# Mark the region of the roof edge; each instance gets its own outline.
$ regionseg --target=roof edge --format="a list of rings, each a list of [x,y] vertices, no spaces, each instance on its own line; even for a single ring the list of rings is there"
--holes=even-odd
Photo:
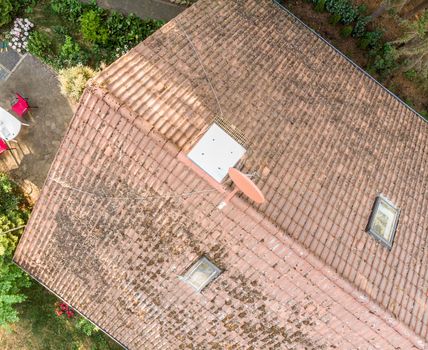
[[[403,322],[399,320],[392,314],[352,283],[340,275],[318,257],[299,242],[288,235],[284,230],[279,228],[266,216],[261,213],[255,208],[239,197],[235,196],[230,200],[230,204],[236,207],[247,215],[268,232],[273,233],[282,233],[281,240],[292,252],[312,266],[317,273],[326,278],[334,285],[354,299],[356,303],[368,310],[382,321],[395,330],[400,335],[419,349],[423,350],[428,348],[428,343]],[[221,193],[219,186],[213,186],[213,181],[210,181],[210,176],[201,172],[195,170],[195,169],[186,158],[187,156],[181,151],[177,156],[177,160],[187,167],[197,176],[203,180],[210,186],[214,188]],[[223,188],[223,192],[226,196],[230,191]],[[346,305],[342,306],[352,313],[352,311],[348,309]],[[171,142],[167,141],[167,144]]]
[[[300,24],[302,25],[320,39],[342,57],[347,61],[352,64],[356,69],[362,73],[379,86],[386,92],[400,102],[407,108],[417,115],[416,116],[423,120],[423,122],[428,123],[428,120],[423,117],[420,113],[410,106],[398,96],[387,88],[381,83],[362,68],[351,59],[338,49],[331,43],[323,37],[317,32],[305,23],[284,6],[281,2],[283,0],[272,0],[273,4],[280,8],[289,15]]]
[[[122,343],[113,336],[107,331],[98,325],[96,324],[88,317],[87,316],[65,300],[58,294],[41,281],[40,279],[36,277],[32,274],[26,269],[17,262],[16,262],[14,258],[13,257],[12,261],[15,265],[21,269],[26,273],[33,279],[41,285],[51,293],[64,302],[72,307],[74,311],[75,311],[80,315],[85,318],[92,324],[98,328],[105,334],[115,342],[119,345],[126,350],[128,350],[128,348]]]
[[[49,170],[42,184],[40,194],[38,199],[33,207],[32,212],[36,211],[41,202],[40,200],[44,195],[45,190],[46,192],[47,185],[51,178],[51,176],[54,172],[54,166],[56,163],[63,146],[66,141],[66,138],[70,132],[70,127],[73,123],[79,114],[80,110],[85,103],[88,97],[92,92],[90,81],[87,84],[80,98],[76,109],[73,113],[73,115],[68,124],[67,129],[57,149],[54,157],[50,165]],[[32,220],[32,214],[29,219],[19,241],[23,238],[27,231],[29,231],[29,227]],[[21,246],[18,242],[17,246],[13,255],[12,261],[15,262],[14,260],[19,251]],[[33,278],[37,280],[34,276]]]
[[[284,231],[276,227],[272,221],[242,199],[236,196],[231,200],[231,204],[237,207],[248,215],[269,232],[282,232],[284,241],[295,254],[304,259],[317,271],[335,285],[353,298],[360,305],[364,307],[396,331],[402,336],[407,339],[419,349],[424,350],[428,348],[428,343],[413,330],[380,305],[357,287],[333,270],[313,253],[296,240],[292,238]],[[197,171],[182,159],[187,157],[181,152],[177,145],[168,140],[163,134],[157,131],[151,123],[139,118],[139,123],[146,134],[157,143],[161,144],[163,148],[180,162],[205,181],[209,185],[220,191],[219,187],[214,187],[207,177]],[[132,121],[137,119],[138,115],[112,94],[102,87],[94,83],[87,88],[100,96],[100,98],[124,117]],[[369,75],[365,73],[374,80],[377,84],[382,85]],[[356,64],[351,61],[350,62],[361,70]],[[226,189],[224,193],[228,192]]]
[[[419,349],[423,350],[428,348],[428,343],[413,330],[402,321],[398,319],[391,313],[348,280],[341,276],[312,252],[306,248],[299,242],[288,235],[284,230],[277,228],[272,221],[257,211],[254,207],[250,206],[239,197],[235,197],[231,200],[231,204],[235,205],[241,209],[269,232],[280,232],[284,233],[282,239],[284,244],[288,245],[289,249],[301,258],[306,260],[314,269],[344,292],[352,297],[359,305],[363,306],[402,336],[407,339]],[[346,310],[346,305],[342,305],[344,306]]]

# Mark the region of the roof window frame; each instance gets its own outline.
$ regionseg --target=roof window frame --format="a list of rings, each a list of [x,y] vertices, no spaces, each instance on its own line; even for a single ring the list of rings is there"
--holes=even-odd
[[[179,279],[184,282],[191,287],[197,292],[199,293],[205,288],[220,275],[224,271],[204,255],[196,260],[185,272],[183,275],[179,276]],[[191,277],[193,274],[199,267],[204,262],[208,263],[212,267],[214,271],[200,287],[198,287],[191,283]]]
[[[397,231],[400,214],[400,209],[386,197],[382,194],[378,194],[376,198],[373,206],[367,226],[366,231],[377,241],[384,246],[389,250],[392,249],[395,237]],[[395,212],[394,221],[391,230],[391,236],[389,240],[375,232],[372,227],[380,205],[382,202],[391,207]]]

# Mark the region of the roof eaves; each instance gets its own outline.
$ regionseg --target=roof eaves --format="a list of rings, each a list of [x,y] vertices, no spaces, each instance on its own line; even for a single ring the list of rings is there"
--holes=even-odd
[[[230,204],[241,210],[253,220],[261,226],[267,231],[275,235],[279,233],[284,244],[288,246],[296,255],[306,260],[306,262],[313,266],[315,271],[335,285],[345,293],[351,296],[360,305],[376,316],[418,348],[422,350],[427,349],[427,343],[404,323],[398,320],[389,312],[373,300],[367,295],[359,290],[356,286],[346,280],[306,248],[299,242],[286,234],[283,230],[279,229],[269,218],[250,205],[244,200],[236,196],[231,200]],[[177,158],[181,162],[192,170],[198,176],[220,192],[219,186],[213,186],[213,182],[209,180],[209,176],[195,170],[194,168],[186,158],[186,155],[181,152]],[[226,196],[228,191],[224,189]],[[348,305],[342,305],[346,308]]]
[[[21,265],[18,263],[13,259],[12,258],[12,262],[21,269],[26,272],[29,276],[36,281],[59,299],[61,300],[72,307],[73,311],[75,311],[99,329],[110,338],[115,342],[126,350],[128,350],[128,348],[111,334],[103,328],[96,324],[87,316],[82,312],[74,306],[70,304],[65,300],[58,294],[50,288],[38,278],[32,274],[26,269]]]
[[[290,11],[282,4],[282,0],[272,0],[272,2],[284,11],[291,17],[304,27],[315,35],[326,44],[331,48],[338,54],[350,63],[359,71],[379,86],[390,95],[392,96],[400,102],[407,108],[417,115],[421,119],[426,123],[428,123],[428,120],[423,117],[420,113],[406,103],[398,96],[388,89],[377,80],[358,65],[347,56],[339,50],[333,45],[305,23],[299,18]]]
[[[356,300],[355,302],[366,308],[372,313],[378,317],[405,338],[406,338],[418,348],[422,350],[427,349],[428,345],[424,339],[418,335],[404,323],[398,320],[389,312],[364,293],[359,290],[356,286],[346,280],[306,248],[298,241],[290,237],[283,231],[282,237],[284,244],[289,246],[294,253],[303,258],[318,272],[329,280],[339,288]],[[245,213],[257,222],[269,232],[278,232],[279,229],[268,219],[253,207],[247,205],[239,196],[232,199],[232,203],[240,208],[245,208]]]

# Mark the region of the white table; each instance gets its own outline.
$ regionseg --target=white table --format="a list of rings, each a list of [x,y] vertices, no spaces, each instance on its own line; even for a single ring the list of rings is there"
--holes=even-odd
[[[0,138],[5,139],[3,140],[9,141],[13,139],[19,134],[21,127],[21,122],[16,118],[5,110],[0,107]]]

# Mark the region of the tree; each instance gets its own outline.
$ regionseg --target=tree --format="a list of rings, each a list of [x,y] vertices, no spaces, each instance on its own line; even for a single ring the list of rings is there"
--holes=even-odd
[[[30,283],[29,276],[15,265],[12,263],[12,257],[23,230],[21,227],[26,223],[29,213],[26,202],[20,193],[16,185],[4,174],[0,174],[0,326],[5,326],[18,320],[18,315],[14,307],[15,304],[23,301],[27,298],[21,291],[24,287],[29,287]]]
[[[393,9],[398,12],[400,12],[406,4],[410,2],[412,0],[383,0],[379,6],[370,16],[372,20],[376,19],[376,18],[381,16],[386,12],[392,9]]]
[[[396,47],[397,57],[401,62],[401,66],[403,70],[408,70],[413,69],[418,72],[421,78],[428,78],[428,9],[415,21],[403,20],[401,24],[405,27],[405,31],[402,37],[392,42]]]
[[[11,0],[0,0],[0,27],[10,22],[12,18],[11,17],[11,12],[13,11],[13,7],[11,2],[9,1]]]
[[[413,17],[417,14],[424,10],[428,9],[428,0],[424,0],[418,5],[414,7],[410,10],[405,13],[404,16],[404,17],[408,19]]]

